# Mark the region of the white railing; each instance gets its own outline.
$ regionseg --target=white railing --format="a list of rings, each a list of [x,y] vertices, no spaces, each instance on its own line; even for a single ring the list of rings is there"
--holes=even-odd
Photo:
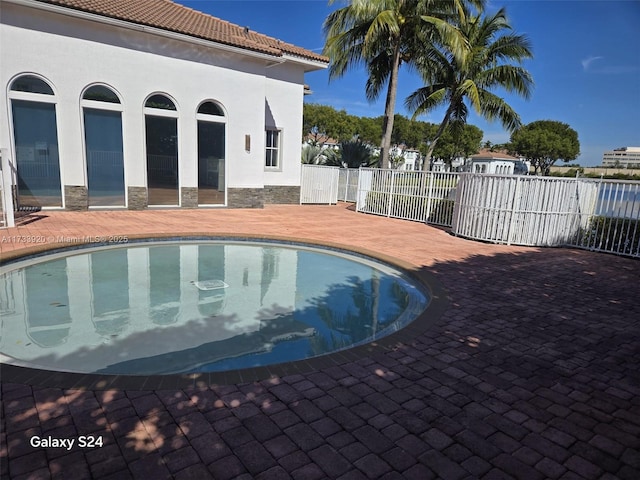
[[[1,211],[0,220],[1,221],[0,228],[6,228],[15,226],[14,214],[13,195],[12,191],[10,163],[7,149],[0,149],[0,207]]]
[[[640,257],[640,182],[631,182],[577,178],[573,179],[548,177],[500,176],[465,174],[458,185],[452,228],[452,233],[463,237],[500,243],[535,246],[567,246],[636,257]]]
[[[597,196],[597,184],[580,182],[575,179],[523,176],[500,176],[477,174],[466,174],[461,178],[457,192],[451,233],[468,238],[499,243],[538,246],[554,246],[565,245],[573,239],[581,229],[587,228],[589,215],[582,215],[583,212],[592,212]]]
[[[339,167],[333,167],[317,165],[303,164],[301,171],[301,181],[300,204],[336,204],[338,200],[338,191]]]
[[[548,177],[407,171],[360,168],[356,211],[452,227],[452,234],[468,238],[497,243],[533,246],[567,246],[631,256],[640,257],[640,182]]]
[[[5,193],[4,182],[3,172],[0,168],[0,228],[4,228],[8,227],[8,223],[6,211],[5,206],[4,191]]]
[[[640,257],[640,182],[598,180],[589,182],[597,187],[597,193],[592,212],[588,213],[581,212],[582,223],[587,225],[580,229],[574,239],[569,245],[596,251]],[[582,180],[585,184],[588,180]]]
[[[156,181],[162,181],[159,179],[171,179],[177,182],[178,170],[178,160],[176,155],[155,155],[147,154],[147,165],[148,179],[152,178]]]
[[[342,168],[339,170],[338,187],[338,200],[342,201],[355,203],[357,199],[358,185],[359,173],[359,169],[348,169]]]
[[[365,168],[360,169],[356,210],[360,212],[429,223],[439,225],[450,226],[452,219],[456,187],[460,177],[460,173],[411,171]]]
[[[105,172],[121,171],[123,168],[123,153],[120,151],[104,151],[90,150],[88,153],[88,166],[89,176],[99,175]],[[161,164],[155,159],[160,157],[158,156],[152,156],[154,160],[154,164]]]

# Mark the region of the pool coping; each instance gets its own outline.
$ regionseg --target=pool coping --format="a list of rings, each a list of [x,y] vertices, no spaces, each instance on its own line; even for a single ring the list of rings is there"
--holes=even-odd
[[[0,377],[1,381],[45,387],[88,390],[92,391],[109,390],[170,390],[188,388],[207,388],[213,385],[239,384],[296,374],[303,374],[349,363],[374,354],[393,350],[403,344],[411,343],[441,317],[449,305],[444,288],[433,274],[416,265],[379,252],[338,243],[288,236],[223,233],[189,233],[128,234],[127,239],[134,240],[138,243],[157,241],[232,240],[275,241],[292,244],[326,248],[372,258],[397,268],[420,284],[430,294],[430,302],[427,308],[410,323],[399,330],[384,337],[362,345],[311,358],[266,366],[226,371],[183,374],[151,375],[144,376],[64,372],[53,371],[0,363]],[[43,244],[9,252],[0,259],[0,266],[61,250],[71,251],[92,246],[123,246],[128,243],[120,240],[113,242],[78,242],[72,247],[63,243]]]

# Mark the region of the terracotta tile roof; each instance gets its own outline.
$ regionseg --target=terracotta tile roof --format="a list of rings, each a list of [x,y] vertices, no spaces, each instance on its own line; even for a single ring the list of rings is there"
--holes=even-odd
[[[56,5],[142,25],[149,26],[194,37],[270,55],[279,56],[287,54],[296,56],[311,60],[328,63],[328,58],[308,50],[250,30],[168,0],[35,0],[39,2]]]
[[[518,158],[510,155],[505,152],[501,151],[493,151],[486,149],[481,149],[480,152],[471,156],[472,159],[485,159],[508,160],[519,160]]]

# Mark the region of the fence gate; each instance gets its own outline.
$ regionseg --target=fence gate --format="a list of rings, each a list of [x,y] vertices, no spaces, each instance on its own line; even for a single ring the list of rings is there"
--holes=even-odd
[[[15,227],[13,210],[14,210],[12,194],[11,179],[9,164],[8,153],[6,149],[0,149],[0,228]]]
[[[338,200],[338,189],[339,167],[334,167],[302,164],[300,202],[302,204],[336,204]]]
[[[357,194],[359,178],[359,169],[349,169],[341,168],[339,171],[338,194],[338,199],[342,201],[355,203],[357,200]]]

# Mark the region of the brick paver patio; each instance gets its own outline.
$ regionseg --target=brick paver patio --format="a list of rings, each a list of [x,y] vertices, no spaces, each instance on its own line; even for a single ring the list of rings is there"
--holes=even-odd
[[[336,243],[390,255],[434,274],[447,292],[449,307],[424,335],[369,357],[302,374],[296,372],[251,383],[156,391],[70,390],[3,382],[0,427],[0,478],[125,479],[326,479],[475,479],[479,478],[556,479],[640,479],[640,268],[637,260],[568,249],[537,249],[491,245],[455,238],[442,230],[416,223],[358,214],[344,204],[334,206],[271,206],[261,210],[237,210],[42,212],[15,229],[0,230],[2,256],[33,246],[23,240],[43,236],[47,241],[86,236],[149,234],[217,234],[281,236]],[[105,445],[94,448],[43,448],[30,445],[31,437],[78,438],[83,435],[101,436]]]

